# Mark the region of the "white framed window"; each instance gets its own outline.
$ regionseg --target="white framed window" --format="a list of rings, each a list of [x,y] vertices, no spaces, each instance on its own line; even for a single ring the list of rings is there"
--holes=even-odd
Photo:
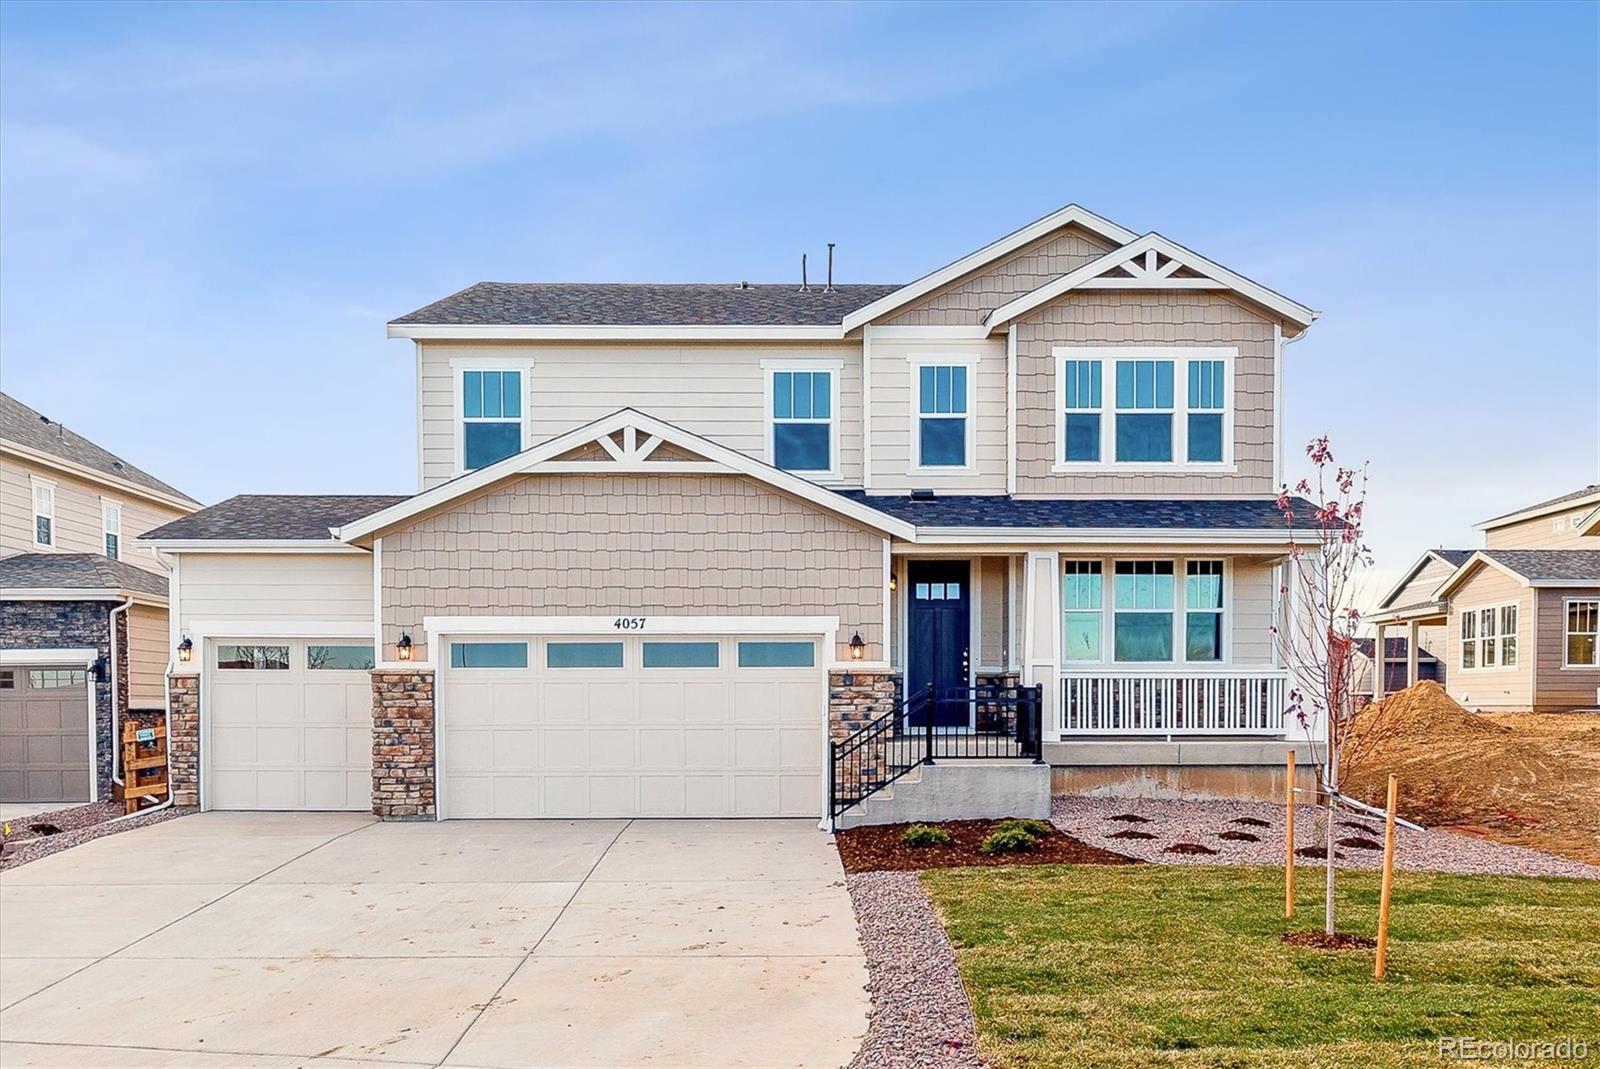
[[[1174,661],[1175,599],[1174,562],[1169,560],[1115,561],[1113,581],[1113,659],[1118,662],[1170,662]]]
[[[1460,615],[1461,665],[1462,669],[1482,669],[1515,667],[1519,661],[1519,607],[1515,604],[1462,608]]]
[[[1564,658],[1563,667],[1576,668],[1600,668],[1600,599],[1566,599],[1564,606]]]
[[[948,355],[914,354],[908,356],[912,379],[913,424],[911,428],[913,471],[973,470],[975,449],[975,422],[973,415],[977,357],[956,357]]]
[[[1225,609],[1224,592],[1224,562],[1220,560],[1188,560],[1185,566],[1186,577],[1184,598],[1185,614],[1184,659],[1189,662],[1220,662],[1224,660]]]
[[[121,511],[120,503],[102,498],[102,522],[104,554],[111,559],[120,559]]]
[[[1233,463],[1233,368],[1238,354],[1235,348],[1059,347],[1054,349],[1057,399],[1056,472],[1070,472],[1091,469],[1108,471],[1231,470]]]
[[[36,476],[30,476],[33,507],[33,539],[35,548],[50,549],[56,547],[55,512],[55,482]]]
[[[527,447],[529,422],[527,400],[532,365],[524,359],[477,358],[451,360],[451,369],[454,382],[454,412],[456,447],[456,471],[461,472],[477,470],[516,454]]]
[[[1063,564],[1062,586],[1063,638],[1063,661],[1096,663],[1103,661],[1103,567],[1099,560],[1065,560]]]
[[[1061,567],[1062,664],[1220,664],[1228,662],[1230,566],[1224,559],[1063,559]]]
[[[811,361],[779,362],[763,361],[767,423],[766,447],[768,463],[783,470],[817,479],[840,479],[840,440],[839,397],[842,363],[835,361]]]

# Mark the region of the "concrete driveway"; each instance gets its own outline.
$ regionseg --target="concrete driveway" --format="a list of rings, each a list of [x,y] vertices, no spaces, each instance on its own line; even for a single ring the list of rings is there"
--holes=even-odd
[[[852,1057],[866,1028],[865,966],[840,865],[828,838],[807,821],[641,821],[378,823],[356,814],[201,814],[98,840],[0,875],[0,1058],[5,1066],[233,1067],[344,1066],[840,1066]]]

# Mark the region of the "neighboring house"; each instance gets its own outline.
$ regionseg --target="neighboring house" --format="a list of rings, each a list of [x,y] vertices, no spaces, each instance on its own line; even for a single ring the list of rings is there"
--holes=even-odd
[[[126,716],[159,717],[166,705],[165,680],[169,662],[167,574],[150,548],[135,541],[149,530],[201,508],[195,500],[9,396],[0,393],[0,802],[86,801],[110,796],[117,779],[116,724]]]
[[[1274,498],[1284,481],[1280,422],[1284,343],[1304,334],[1315,312],[1154,233],[1141,235],[1071,205],[907,285],[614,285],[480,283],[390,323],[389,335],[415,342],[416,411],[418,489],[414,496],[237,497],[151,532],[148,541],[173,558],[174,731],[193,757],[173,771],[180,797],[213,808],[369,808],[384,816],[821,815],[840,794],[839,776],[880,778],[891,749],[846,770],[830,758],[828,739],[856,746],[878,716],[912,735],[990,745],[1048,784],[1048,766],[1028,761],[1032,686],[1041,686],[1043,754],[1062,782],[1151,782],[1197,791],[1213,768],[1279,773],[1294,724],[1285,724],[1287,677],[1271,641],[1291,540]]]
[[[1485,536],[1482,550],[1432,550],[1420,559],[1368,617],[1381,639],[1389,628],[1404,627],[1412,639],[1436,651],[1445,663],[1446,686],[1453,698],[1470,708],[1549,711],[1600,708],[1600,651],[1596,651],[1600,617],[1600,483],[1477,524]],[[1397,681],[1401,686],[1420,677],[1413,670]]]
[[[1409,651],[1405,638],[1385,638],[1384,688],[1376,693],[1390,693],[1408,687],[1412,672],[1409,664]],[[1355,674],[1354,693],[1364,701],[1374,696],[1373,658],[1376,645],[1373,638],[1356,638],[1355,643]],[[1444,684],[1445,676],[1443,663],[1422,644],[1427,640],[1419,640],[1418,659],[1415,675],[1416,681],[1431,680]]]

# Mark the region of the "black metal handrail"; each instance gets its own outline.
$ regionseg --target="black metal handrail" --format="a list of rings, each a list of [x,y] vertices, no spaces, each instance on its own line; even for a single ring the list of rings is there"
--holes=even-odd
[[[1042,686],[983,685],[970,687],[922,688],[842,739],[830,741],[829,786],[830,814],[836,817],[920,766],[947,759],[1016,758],[1042,763]]]

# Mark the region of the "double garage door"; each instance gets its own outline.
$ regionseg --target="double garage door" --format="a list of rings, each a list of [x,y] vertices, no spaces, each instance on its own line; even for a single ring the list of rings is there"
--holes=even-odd
[[[441,642],[438,729],[441,812],[448,817],[640,817],[815,816],[821,807],[825,685],[816,638],[800,636],[605,636],[449,637]]]

